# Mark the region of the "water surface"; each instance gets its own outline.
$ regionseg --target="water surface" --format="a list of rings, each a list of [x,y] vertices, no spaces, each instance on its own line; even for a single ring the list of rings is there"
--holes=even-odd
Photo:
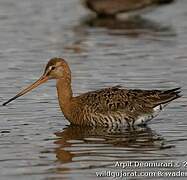
[[[124,169],[115,167],[116,162],[138,161],[163,162],[173,161],[182,162],[187,160],[187,136],[186,105],[187,85],[186,81],[187,63],[187,25],[186,18],[187,0],[179,0],[174,4],[160,8],[141,17],[129,20],[99,19],[90,16],[89,12],[83,8],[78,0],[39,0],[35,1],[27,0],[0,0],[0,98],[2,103],[24,87],[36,80],[43,71],[44,66],[51,57],[58,56],[64,57],[71,66],[73,81],[73,90],[75,95],[91,90],[116,85],[122,85],[129,88],[164,89],[181,86],[183,97],[171,103],[158,117],[151,121],[147,128],[131,129],[95,129],[71,127],[68,122],[63,116],[58,105],[54,80],[49,82],[27,95],[18,99],[7,106],[0,108],[0,172],[2,180],[49,179],[96,179],[96,173],[108,171],[114,172]],[[182,170],[186,171],[186,167],[177,168],[160,168],[164,171]],[[158,171],[159,168],[144,168],[135,169],[141,171]],[[154,179],[163,179],[163,177],[154,177]],[[129,168],[124,171],[133,170]]]

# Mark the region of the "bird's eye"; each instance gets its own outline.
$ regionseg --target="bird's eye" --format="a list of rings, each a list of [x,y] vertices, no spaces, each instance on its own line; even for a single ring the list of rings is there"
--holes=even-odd
[[[53,66],[52,65],[51,70],[54,70],[56,68]]]

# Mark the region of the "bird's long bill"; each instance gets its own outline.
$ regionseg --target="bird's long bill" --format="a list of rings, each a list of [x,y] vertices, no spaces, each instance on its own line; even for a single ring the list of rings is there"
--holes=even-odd
[[[35,82],[31,85],[24,89],[19,93],[15,96],[4,103],[3,102],[3,106],[4,106],[10,102],[23,95],[35,88],[41,84],[45,82],[49,79],[47,76],[41,76],[41,78],[40,78]]]

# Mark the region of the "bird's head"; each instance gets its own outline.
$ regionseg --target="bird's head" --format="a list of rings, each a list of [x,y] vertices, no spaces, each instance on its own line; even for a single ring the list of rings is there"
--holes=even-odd
[[[54,58],[50,59],[45,68],[43,75],[35,82],[31,85],[24,89],[19,93],[15,96],[4,103],[3,104],[4,106],[10,102],[23,95],[42,84],[47,81],[51,79],[59,79],[64,77],[65,75],[70,74],[70,70],[68,65],[66,61],[64,59],[60,58]]]

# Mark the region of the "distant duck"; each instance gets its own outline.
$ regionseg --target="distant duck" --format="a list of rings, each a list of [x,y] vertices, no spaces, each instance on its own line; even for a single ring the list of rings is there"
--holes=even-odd
[[[94,12],[99,16],[115,16],[120,13],[128,13],[137,11],[145,9],[149,7],[160,6],[158,5],[168,4],[174,1],[175,0],[84,0],[84,2],[85,6]]]
[[[177,88],[166,90],[151,90],[129,89],[122,88],[118,86],[111,87],[85,93],[78,96],[73,96],[71,84],[71,72],[68,63],[64,59],[60,58],[52,58],[48,63],[42,76],[34,83],[23,90],[15,96],[3,104],[4,106],[10,102],[23,95],[35,88],[41,84],[51,79],[55,79],[57,89],[59,104],[62,111],[67,120],[72,124],[82,126],[89,126],[96,127],[100,126],[107,127],[119,127],[128,126],[132,127],[137,125],[146,124],[150,120],[156,116],[168,103],[180,97],[179,92],[180,94],[179,88]]]

